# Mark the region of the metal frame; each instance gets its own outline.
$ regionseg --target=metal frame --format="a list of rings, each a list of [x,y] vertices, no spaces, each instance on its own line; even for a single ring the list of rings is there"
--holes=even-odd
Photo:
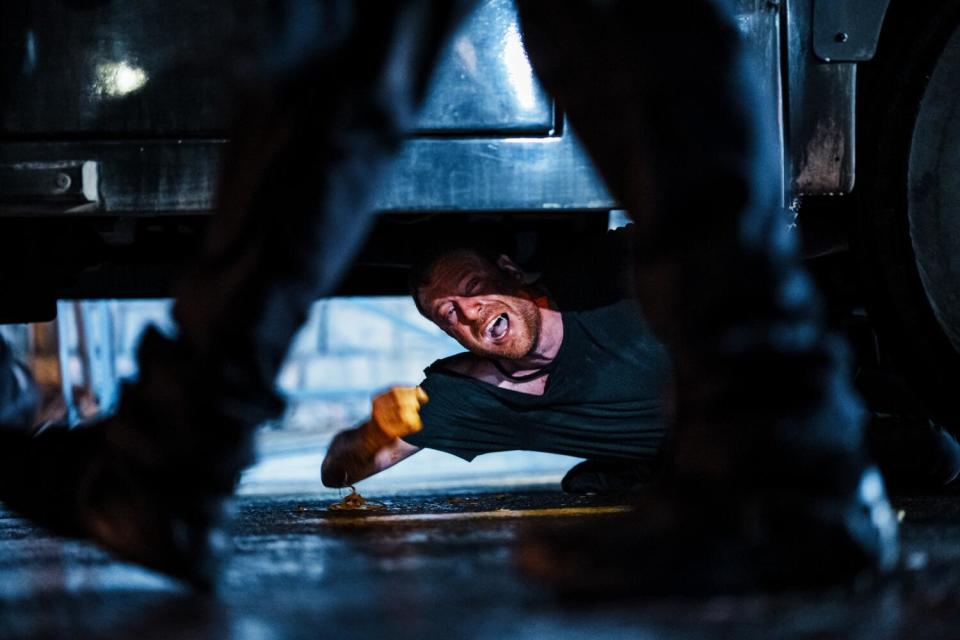
[[[814,0],[813,7],[812,33],[813,51],[823,62],[857,62],[871,60],[875,54],[885,16],[890,0]]]
[[[824,63],[814,52],[812,19],[816,0],[789,0],[783,7],[787,38],[785,42],[786,76],[787,159],[792,180],[791,190],[796,195],[833,195],[849,193],[853,188],[855,177],[855,113],[856,65],[852,63]]]
[[[169,40],[168,29],[142,23],[138,12],[114,3],[88,14],[56,15],[57,0],[36,0],[37,13],[55,12],[50,33],[33,36],[42,60],[72,63],[62,50],[50,52],[58,34],[65,35],[64,47],[77,47],[76,72],[48,64],[28,68],[6,88],[8,94],[26,96],[24,106],[3,112],[0,151],[0,217],[50,218],[51,229],[59,218],[110,217],[130,223],[139,218],[209,214],[213,210],[220,163],[227,141],[221,136],[215,104],[205,106],[199,118],[204,130],[186,131],[182,127],[184,105],[218,93],[208,60],[194,69],[182,66],[183,58],[174,47],[150,47],[155,39]],[[437,71],[420,125],[405,145],[375,199],[375,210],[393,213],[531,212],[538,213],[607,211],[618,208],[577,139],[551,101],[534,81],[520,49],[512,0],[485,0],[454,38]],[[850,193],[854,183],[856,62],[872,54],[889,0],[733,0],[734,16],[760,66],[756,76],[771,109],[777,113],[781,151],[779,170],[784,196]],[[87,91],[74,106],[66,92],[81,78],[93,78],[114,50],[104,44],[113,32],[122,41],[117,60],[127,59],[141,66],[151,79],[129,102],[100,90]],[[190,30],[196,21],[166,15],[182,9],[205,15],[217,12],[222,0],[144,0],[174,28]],[[862,29],[848,29],[843,55],[826,48],[825,35],[843,27],[854,16],[867,22]],[[216,32],[191,55],[211,57],[223,29],[206,26]],[[147,107],[153,99],[170,101],[174,116]],[[64,96],[64,128],[56,128],[56,96]],[[68,27],[78,20],[94,29],[96,37]],[[252,9],[262,10],[259,0],[243,0]],[[186,74],[179,84],[168,67]],[[31,99],[41,108],[33,116]]]

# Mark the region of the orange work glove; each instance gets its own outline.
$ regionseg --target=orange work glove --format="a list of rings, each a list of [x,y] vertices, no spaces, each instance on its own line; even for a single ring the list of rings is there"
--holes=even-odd
[[[407,435],[418,432],[422,429],[422,423],[418,409],[429,400],[427,394],[419,387],[395,387],[375,397],[372,402],[372,408],[371,421],[386,435],[392,438],[401,438]]]

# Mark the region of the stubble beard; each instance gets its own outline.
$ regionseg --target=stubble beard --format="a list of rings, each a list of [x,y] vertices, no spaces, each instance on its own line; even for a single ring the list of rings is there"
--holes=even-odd
[[[538,346],[542,323],[539,309],[533,302],[525,301],[511,309],[521,327],[511,327],[512,339],[505,344],[492,349],[479,345],[470,350],[478,355],[493,358],[515,360],[523,358],[530,354]],[[525,339],[517,341],[518,333],[522,333]]]

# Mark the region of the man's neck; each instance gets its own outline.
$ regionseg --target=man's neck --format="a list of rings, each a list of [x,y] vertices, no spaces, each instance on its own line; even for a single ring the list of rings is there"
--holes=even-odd
[[[561,311],[547,307],[540,307],[541,326],[537,341],[530,353],[520,359],[498,359],[498,362],[504,370],[513,374],[521,374],[542,369],[551,363],[557,355],[562,344],[564,332]]]

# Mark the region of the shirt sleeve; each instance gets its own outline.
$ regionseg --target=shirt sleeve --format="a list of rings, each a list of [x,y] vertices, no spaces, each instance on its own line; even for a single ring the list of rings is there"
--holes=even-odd
[[[403,437],[404,441],[414,446],[434,449],[449,453],[470,462],[479,454],[518,449],[517,435],[511,432],[503,420],[498,419],[499,412],[473,381],[459,376],[433,372],[428,369],[426,378],[420,385],[427,393],[429,400],[420,410],[423,426],[420,432]]]

